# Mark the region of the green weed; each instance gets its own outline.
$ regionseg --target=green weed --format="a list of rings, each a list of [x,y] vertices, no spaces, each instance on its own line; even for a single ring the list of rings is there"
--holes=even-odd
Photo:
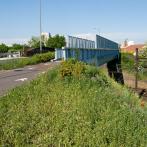
[[[0,146],[55,146],[69,146],[82,147],[87,146],[91,147],[100,146],[117,146],[124,146],[128,147],[135,146],[140,146],[145,147],[147,144],[147,111],[146,107],[140,107],[140,101],[134,94],[129,92],[126,88],[119,85],[104,75],[96,68],[85,65],[85,71],[80,76],[80,78],[73,75],[65,76],[61,80],[61,71],[62,67],[53,70],[49,72],[28,84],[22,86],[13,90],[4,97],[0,98]],[[76,63],[75,69],[79,69],[80,62],[70,61],[74,67]],[[70,64],[64,63],[64,67]],[[72,66],[71,74],[74,69]]]
[[[37,54],[29,58],[14,59],[5,61],[6,62],[0,62],[0,70],[6,70],[18,68],[23,67],[27,65],[32,65],[44,62],[51,61],[49,60],[54,59],[54,53],[52,52],[47,52],[49,53]]]

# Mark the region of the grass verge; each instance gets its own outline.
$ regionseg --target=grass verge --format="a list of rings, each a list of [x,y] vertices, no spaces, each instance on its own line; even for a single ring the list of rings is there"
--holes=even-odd
[[[37,54],[31,57],[27,58],[16,59],[8,60],[2,62],[1,60],[0,65],[0,70],[7,70],[12,69],[19,68],[23,67],[27,65],[31,65],[38,64],[38,63],[50,61],[52,59],[54,59],[54,53],[52,52],[47,52],[49,53]]]
[[[53,147],[60,146],[74,146],[78,147],[89,146],[125,146],[129,147],[134,146],[140,146],[145,147],[147,144],[147,110],[145,105],[140,106],[140,100],[133,94],[129,92],[126,88],[119,85],[104,75],[96,68],[91,66],[87,66],[82,63],[72,62],[70,61],[62,63],[60,67],[49,72],[28,84],[15,89],[8,94],[7,96],[0,98],[0,146],[49,146]]]

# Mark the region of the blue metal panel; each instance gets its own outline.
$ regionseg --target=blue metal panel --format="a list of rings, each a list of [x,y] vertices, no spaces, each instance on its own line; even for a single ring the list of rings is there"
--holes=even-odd
[[[84,39],[76,37],[70,36],[69,35],[66,39],[66,43],[67,43],[66,47],[69,48],[95,48],[95,41]]]
[[[98,35],[96,35],[96,48],[107,49],[118,49],[118,44],[105,38]]]
[[[66,59],[72,58],[76,58],[81,61],[91,64],[97,65],[98,66],[104,64],[113,59],[117,57],[118,55],[119,57],[119,50],[115,50],[103,49],[105,50],[97,49],[71,49],[67,48],[65,49],[66,55]],[[78,53],[79,56],[75,55]]]
[[[120,55],[119,54],[119,51],[118,44],[105,38],[98,35],[96,35],[96,42],[89,40],[78,38],[76,37],[68,36],[68,40],[67,45],[68,47],[64,49],[56,49],[55,58],[55,59],[64,58],[65,60],[71,58],[76,58],[81,61],[91,64],[94,64],[98,66],[104,64]]]

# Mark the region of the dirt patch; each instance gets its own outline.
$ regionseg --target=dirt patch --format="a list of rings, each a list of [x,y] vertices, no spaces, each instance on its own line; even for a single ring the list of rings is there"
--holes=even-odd
[[[130,87],[135,88],[135,76],[126,72],[123,71],[123,73],[125,84],[126,84]],[[143,81],[139,80],[138,83],[138,88],[141,89],[147,89],[147,81]]]
[[[139,89],[135,90],[135,76],[131,74],[124,71],[123,72],[124,79],[125,85],[126,85],[134,91],[137,92],[140,97],[141,98],[142,98],[147,101],[147,81],[143,81],[139,80],[138,83],[138,88]]]

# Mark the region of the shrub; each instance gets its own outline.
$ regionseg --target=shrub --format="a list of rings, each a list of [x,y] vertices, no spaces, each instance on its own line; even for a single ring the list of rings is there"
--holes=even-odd
[[[85,69],[85,74],[89,77],[95,77],[99,71],[98,68],[93,67],[95,66],[87,66],[86,71]]]
[[[62,61],[61,63],[60,70],[61,76],[63,79],[63,77],[72,75],[73,68],[74,64],[76,61],[72,59],[67,60],[69,61]]]
[[[8,52],[9,48],[8,46],[4,44],[0,44],[0,53],[4,53]]]
[[[18,68],[23,67],[26,65],[30,65],[37,64],[42,62],[46,62],[49,61],[54,58],[54,53],[52,52],[47,52],[49,53],[37,54],[29,58],[25,58],[17,59],[8,60],[1,62],[0,63],[0,70],[3,70],[1,69],[5,70]]]
[[[132,54],[126,53],[122,53],[122,57],[121,55],[122,59],[122,68],[125,70],[127,70],[131,72],[134,72],[135,68],[134,67],[135,63],[134,60],[134,56]]]
[[[81,62],[76,62],[73,67],[72,75],[79,78],[81,75],[85,73],[85,64]]]
[[[123,53],[122,56],[122,69],[131,73],[132,74],[136,73],[135,72],[135,63],[134,56],[131,54],[127,53]],[[139,73],[138,78],[141,79],[147,79],[147,71],[143,68],[146,67],[146,61],[145,60],[143,61],[140,60],[139,64],[139,68],[137,69],[139,69]]]
[[[61,63],[60,71],[61,75],[62,78],[66,76],[71,76],[80,77],[84,72],[85,74],[85,67],[86,67],[84,63],[80,62],[77,62],[79,61],[72,59],[68,59],[70,60],[64,61]]]

